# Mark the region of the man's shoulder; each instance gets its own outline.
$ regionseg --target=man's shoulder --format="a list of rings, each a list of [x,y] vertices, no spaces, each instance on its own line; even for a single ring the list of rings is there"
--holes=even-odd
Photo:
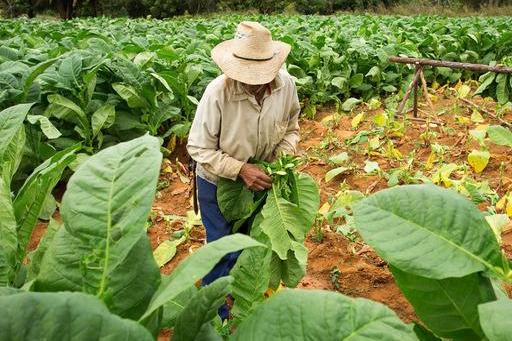
[[[294,87],[295,85],[295,78],[288,73],[288,72],[285,68],[281,68],[278,73],[279,77],[283,83],[283,86],[286,87]]]
[[[223,92],[225,88],[226,82],[226,76],[223,74],[210,81],[210,82],[206,88],[206,92],[219,94]]]

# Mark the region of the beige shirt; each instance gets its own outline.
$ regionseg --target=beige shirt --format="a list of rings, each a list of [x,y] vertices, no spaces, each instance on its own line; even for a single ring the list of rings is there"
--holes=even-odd
[[[284,152],[295,155],[299,137],[299,128],[298,119],[300,108],[296,87],[293,78],[282,68],[274,81],[270,94],[267,90],[260,107],[254,96],[249,94],[237,83],[231,87],[227,87],[226,76],[222,75],[213,80],[207,87],[199,103],[188,139],[187,149],[190,155],[197,163],[197,174],[209,182],[216,183],[219,177],[235,180],[243,164],[250,159],[271,161]]]

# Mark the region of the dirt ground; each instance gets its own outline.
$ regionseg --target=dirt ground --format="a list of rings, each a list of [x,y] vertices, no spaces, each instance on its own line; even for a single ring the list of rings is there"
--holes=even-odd
[[[365,154],[366,142],[357,147],[347,146],[344,142],[364,130],[371,130],[373,126],[373,117],[381,113],[383,109],[369,110],[361,106],[351,114],[336,114],[333,109],[326,109],[317,113],[315,120],[302,119],[300,149],[304,163],[301,170],[313,176],[320,185],[321,193],[321,205],[336,195],[342,187],[370,194],[387,187],[387,180],[379,175],[368,175],[362,170],[366,159],[377,161],[382,171],[403,166],[406,161],[394,159],[377,153]],[[362,297],[381,302],[395,311],[405,322],[416,321],[414,310],[398,289],[385,262],[359,238],[348,238],[338,233],[324,221],[321,226],[308,236],[306,243],[309,252],[307,272],[299,288],[335,290],[353,297]],[[184,222],[168,218],[175,215],[184,216],[192,209],[190,176],[187,172],[183,146],[178,145],[176,154],[164,163],[158,191],[153,207],[148,233],[153,248],[172,237],[174,233],[184,228]],[[443,163],[467,164],[467,155],[473,149],[478,149],[478,143],[469,137],[468,131],[477,125],[473,122],[461,121],[460,117],[470,117],[473,112],[472,108],[459,100],[450,91],[437,92],[432,97],[434,101],[434,113],[444,113],[432,119],[442,121],[443,125],[433,124],[429,129],[437,134],[433,141],[448,147],[444,155]],[[488,143],[491,158],[486,169],[480,174],[475,173],[468,167],[468,172],[475,181],[487,180],[500,197],[512,190],[512,154],[511,149]],[[422,142],[421,134],[427,129],[426,121],[419,120],[407,121],[404,135],[393,139],[394,145],[404,157],[414,150],[412,169],[421,169],[427,161],[431,152],[430,144]],[[175,257],[160,270],[167,275],[189,254],[204,244],[204,229],[200,226],[195,226],[185,244],[179,246]],[[326,173],[334,167],[326,162],[326,158],[344,151],[349,154],[353,170],[338,176],[327,184],[324,179]],[[503,247],[508,257],[512,260],[512,231],[503,235]],[[496,103],[476,97],[470,100],[494,113]],[[35,248],[46,224],[40,223],[35,230],[29,248]],[[364,120],[354,129],[351,120],[362,111],[366,112]],[[484,124],[498,124],[496,120],[483,113]],[[422,103],[420,117],[424,118],[429,108]],[[502,117],[512,123],[512,111]],[[487,205],[481,204],[478,208],[485,210]],[[432,171],[423,173],[430,177]],[[453,174],[455,179],[461,174]],[[318,232],[322,238],[318,241]]]

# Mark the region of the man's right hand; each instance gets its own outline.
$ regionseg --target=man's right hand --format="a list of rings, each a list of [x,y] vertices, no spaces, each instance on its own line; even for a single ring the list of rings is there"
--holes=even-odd
[[[248,189],[255,191],[260,191],[266,189],[272,188],[272,181],[271,177],[266,174],[262,169],[257,166],[253,164],[245,163],[240,170],[239,176],[244,182]]]

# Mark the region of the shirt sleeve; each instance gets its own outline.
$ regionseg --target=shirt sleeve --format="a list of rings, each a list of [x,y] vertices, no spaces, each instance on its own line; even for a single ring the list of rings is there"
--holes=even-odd
[[[294,155],[297,153],[297,146],[300,139],[299,119],[300,109],[300,105],[299,101],[296,86],[292,81],[293,86],[290,109],[289,115],[290,115],[286,132],[283,138],[275,148],[273,155],[277,157],[283,152],[287,154]]]
[[[190,156],[207,171],[220,177],[236,180],[244,162],[238,160],[230,156],[219,149],[219,140],[221,117],[221,112],[219,104],[219,98],[211,89],[207,88],[198,105],[189,135],[187,146],[187,150]]]

